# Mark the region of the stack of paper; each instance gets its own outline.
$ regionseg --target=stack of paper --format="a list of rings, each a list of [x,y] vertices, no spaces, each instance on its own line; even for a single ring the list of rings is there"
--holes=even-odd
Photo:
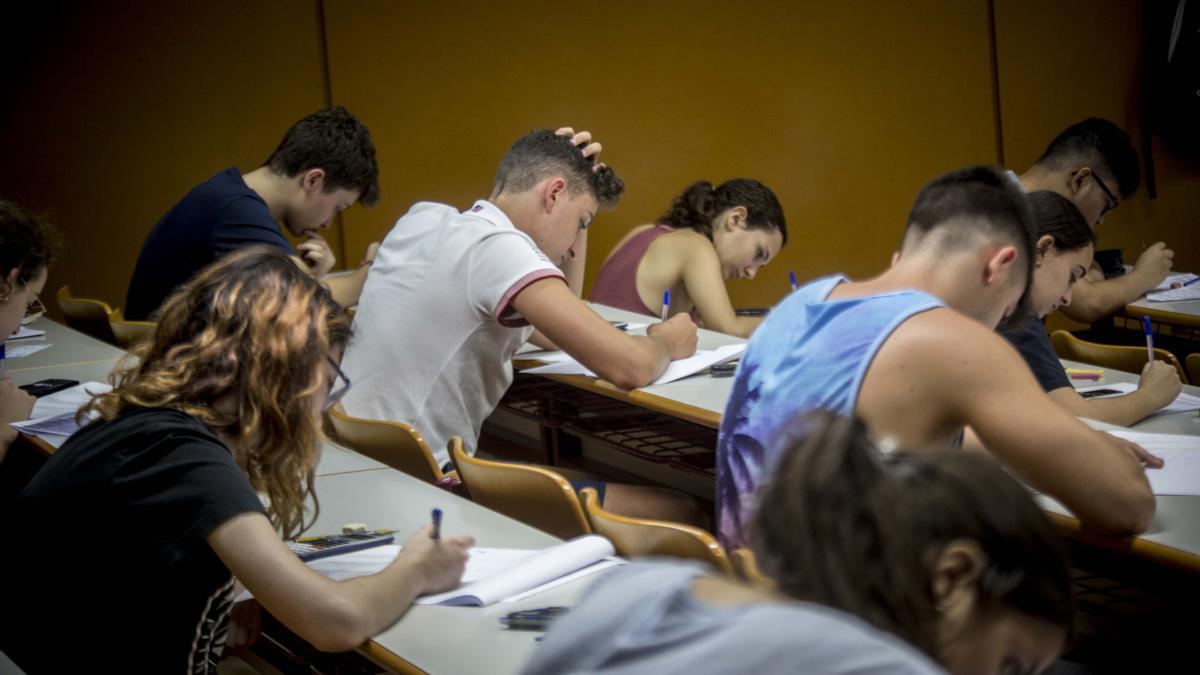
[[[1112,435],[1137,444],[1165,461],[1162,469],[1147,469],[1145,473],[1155,495],[1175,495],[1200,496],[1200,437],[1195,436],[1138,432],[1130,430],[1115,430],[1107,432]]]
[[[1181,392],[1179,396],[1169,405],[1156,411],[1154,415],[1194,411],[1200,409],[1200,397]],[[1122,382],[1081,388],[1076,391],[1081,392],[1108,389],[1115,390],[1119,393],[1098,396],[1094,398],[1105,398],[1127,394],[1137,390],[1138,384],[1127,382]]]
[[[93,395],[111,391],[111,385],[95,382],[87,382],[65,390],[39,398],[35,403],[30,420],[21,422],[15,422],[10,425],[25,434],[36,436],[56,448],[60,446],[81,427],[76,420],[76,414],[79,409],[91,401]]]

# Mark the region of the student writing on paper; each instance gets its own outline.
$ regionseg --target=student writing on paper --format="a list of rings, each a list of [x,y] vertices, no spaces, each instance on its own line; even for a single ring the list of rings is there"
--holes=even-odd
[[[591,134],[563,135],[540,129],[520,137],[501,160],[490,197],[461,213],[452,206],[423,202],[414,205],[385,238],[364,287],[355,319],[356,334],[346,351],[345,370],[356,385],[342,402],[348,414],[358,417],[409,423],[421,430],[440,465],[448,463],[447,443],[452,436],[462,437],[470,453],[476,449],[483,421],[493,412],[513,379],[512,357],[536,330],[597,375],[623,388],[637,388],[655,380],[672,360],[693,355],[697,341],[696,326],[685,313],[649,327],[645,336],[628,335],[609,324],[574,294],[559,266],[571,260],[573,250],[601,208],[615,205],[625,187],[612,168],[596,162]],[[695,504],[660,490],[612,485],[605,493],[606,507],[630,515],[647,515],[695,521]]]
[[[4,345],[7,338],[18,330],[29,306],[36,304],[46,282],[48,270],[60,247],[58,235],[47,222],[35,217],[11,202],[0,200],[0,345]],[[0,372],[0,462],[2,462],[10,445],[17,438],[17,432],[9,423],[29,419],[35,400]]]
[[[1052,140],[1041,157],[1018,180],[1026,191],[1050,190],[1063,196],[1074,203],[1089,225],[1096,229],[1106,215],[1137,190],[1141,178],[1137,154],[1126,133],[1109,120],[1089,118],[1069,127]],[[1156,242],[1140,253],[1131,272],[1107,280],[1098,265],[1091,265],[1087,276],[1079,281],[1071,304],[1063,307],[1062,312],[1071,319],[1085,323],[1095,323],[1107,318],[1158,285],[1171,270],[1174,252],[1162,242]]]
[[[263,165],[243,175],[235,166],[220,172],[192,189],[158,221],[143,244],[130,283],[123,315],[130,320],[147,320],[171,292],[206,265],[229,252],[252,245],[269,245],[294,256],[298,264],[318,278],[328,273],[335,261],[334,253],[320,233],[330,225],[334,216],[357,202],[370,207],[379,199],[378,172],[373,142],[366,126],[341,106],[315,112],[295,123]],[[329,278],[328,282],[340,302],[351,305],[353,298],[338,297],[342,291],[358,285],[350,275]],[[293,236],[306,238],[294,249],[284,235],[284,226]]]
[[[593,302],[658,317],[664,292],[670,290],[671,313],[695,311],[707,329],[748,338],[762,318],[737,316],[724,283],[730,279],[753,279],[761,268],[771,261],[787,242],[787,227],[780,202],[769,188],[755,180],[738,178],[715,187],[705,180],[694,183],[675,199],[670,210],[654,224],[637,227],[618,243],[599,272],[588,299]]]
[[[1085,275],[1092,261],[1095,234],[1078,210],[1070,201],[1054,192],[1040,191],[1028,194],[1036,228],[1035,261],[1031,298],[1032,310],[1022,324],[1003,333],[1025,360],[1047,395],[1074,415],[1125,426],[1133,424],[1174,401],[1183,387],[1176,369],[1164,361],[1152,361],[1143,369],[1137,390],[1127,395],[1086,400],[1076,392],[1054,350],[1041,320],[1058,308],[1071,304],[1076,283]]]
[[[278,250],[253,246],[231,254],[198,274],[164,304],[154,338],[134,348],[132,360],[113,376],[114,390],[96,397],[88,407],[102,418],[74,434],[31,481],[4,531],[22,542],[18,550],[10,547],[0,563],[0,590],[9,608],[0,619],[0,647],[28,673],[89,671],[98,656],[129,648],[140,672],[214,672],[226,639],[237,579],[269,611],[308,643],[327,651],[351,650],[398,619],[417,596],[457,586],[472,539],[463,537],[432,538],[431,526],[416,532],[388,568],[372,576],[335,583],[308,568],[280,539],[303,531],[322,440],[322,409],[346,390],[337,360],[349,334],[348,318],[326,289]],[[255,627],[241,625],[231,634],[243,637]]]
[[[1041,672],[1060,652],[1073,627],[1068,568],[1055,533],[1026,490],[987,457],[973,454],[879,454],[860,421],[825,414],[805,420],[780,434],[780,463],[749,526],[757,565],[776,583],[772,589],[750,587],[695,564],[639,561],[606,574],[571,612],[554,622],[524,675],[679,673],[698,675],[734,673],[949,673],[953,675],[1005,675]]]
[[[964,428],[970,426],[991,452],[1031,486],[1058,499],[1089,526],[1122,533],[1139,532],[1147,528],[1156,507],[1141,462],[1160,463],[1140,448],[1092,430],[1044,395],[1017,352],[993,330],[1007,317],[1027,315],[1025,291],[1034,269],[1033,223],[1025,195],[1014,183],[989,167],[971,167],[929,182],[918,195],[892,268],[871,279],[853,282],[840,274],[810,282],[780,302],[751,338],[740,364],[719,432],[717,454],[717,501],[720,535],[729,547],[741,543],[757,486],[770,479],[771,443],[797,411],[818,408],[862,417],[874,435],[911,447],[956,447]]]

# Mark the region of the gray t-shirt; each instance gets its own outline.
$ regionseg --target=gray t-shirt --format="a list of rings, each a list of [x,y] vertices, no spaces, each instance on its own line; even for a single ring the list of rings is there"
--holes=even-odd
[[[693,579],[710,571],[687,563],[646,562],[622,566],[595,584],[577,607],[554,624],[525,670],[524,675],[682,673],[697,675],[736,673],[890,674],[934,675],[945,671],[904,641],[875,629],[846,613],[810,603],[761,602],[735,606],[716,606],[694,598],[690,590]]]

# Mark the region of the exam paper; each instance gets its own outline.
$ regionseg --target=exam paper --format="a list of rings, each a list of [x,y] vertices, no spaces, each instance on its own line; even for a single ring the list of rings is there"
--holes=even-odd
[[[662,375],[651,384],[655,385],[669,383],[700,372],[714,365],[738,358],[746,347],[745,343],[724,345],[714,350],[699,350],[691,357],[671,362]],[[523,370],[523,373],[537,374],[582,375],[597,377],[594,373],[569,356],[565,361]]]
[[[1151,415],[1167,414],[1200,410],[1200,397],[1181,392],[1179,396],[1171,403],[1155,412]],[[1138,384],[1129,382],[1122,382],[1079,388],[1076,392],[1083,392],[1095,390],[1108,389],[1116,390],[1121,393],[1094,397],[1095,398],[1107,398],[1127,394],[1137,390]]]
[[[1155,495],[1173,495],[1200,496],[1200,437],[1184,435],[1139,432],[1130,430],[1114,430],[1106,432],[1112,435],[1137,444],[1164,460],[1164,466],[1160,469],[1146,469],[1145,474]]]
[[[1155,287],[1152,291],[1158,291],[1171,290],[1174,284],[1182,285],[1190,282],[1198,278],[1197,274],[1185,273],[1168,275],[1159,285]]]
[[[47,332],[45,330],[37,329],[33,329],[26,326],[20,326],[18,330],[12,335],[7,338],[8,341],[20,339],[44,336]]]
[[[50,347],[51,343],[33,343],[31,344],[21,344],[6,347],[5,356],[7,359],[18,358],[22,358]]]

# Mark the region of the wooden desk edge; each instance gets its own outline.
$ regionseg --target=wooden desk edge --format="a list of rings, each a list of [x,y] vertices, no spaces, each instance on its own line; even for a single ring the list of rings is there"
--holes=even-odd
[[[1137,307],[1131,304],[1125,306],[1123,313],[1128,316],[1134,318],[1148,317],[1154,321],[1192,327],[1200,327],[1200,318],[1194,315],[1149,308]]]
[[[357,649],[358,653],[390,672],[406,675],[427,675],[427,671],[421,669],[372,640]]]
[[[1150,561],[1193,574],[1200,574],[1200,556],[1135,536],[1119,538],[1098,534],[1084,530],[1079,521],[1072,517],[1052,512],[1044,512],[1062,535],[1086,544],[1122,553],[1128,553],[1138,558]]]
[[[637,390],[623,390],[605,381],[581,375],[545,375],[544,377],[581,389],[635,405],[639,407],[666,414],[690,422],[718,430],[721,424],[721,414],[691,405],[682,403]]]

